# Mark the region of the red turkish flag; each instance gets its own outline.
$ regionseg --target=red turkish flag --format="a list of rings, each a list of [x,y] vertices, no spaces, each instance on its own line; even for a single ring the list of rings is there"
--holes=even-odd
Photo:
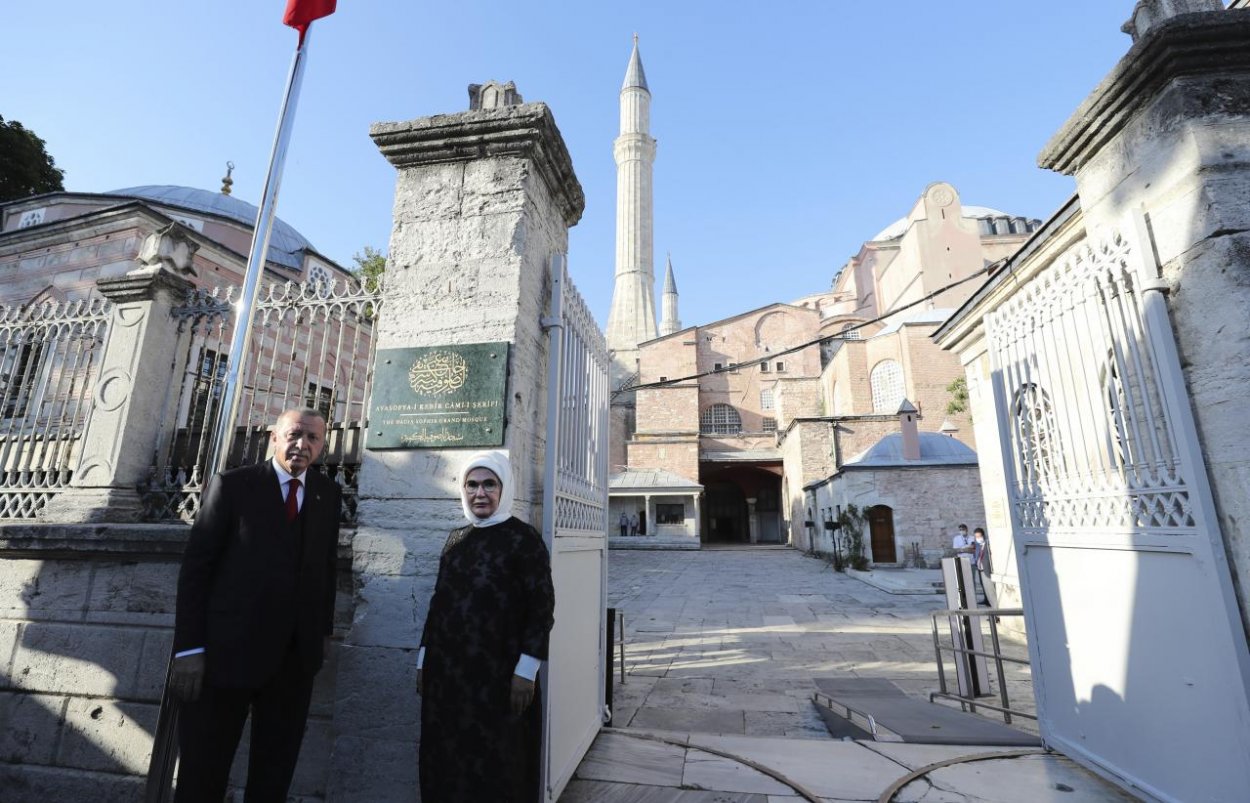
[[[310,25],[313,21],[335,13],[337,0],[288,0],[283,19],[283,24],[297,29],[300,33],[300,43],[302,44],[304,36]]]

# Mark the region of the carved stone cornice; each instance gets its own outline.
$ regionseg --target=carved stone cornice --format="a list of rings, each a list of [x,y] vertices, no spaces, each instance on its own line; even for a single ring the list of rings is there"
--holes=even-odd
[[[388,161],[399,169],[500,157],[524,158],[532,162],[551,192],[568,226],[576,225],[584,210],[585,196],[574,172],[570,156],[550,109],[542,102],[434,116],[397,123],[378,123],[371,126],[370,135]]]
[[[1213,80],[1228,79],[1220,92],[1193,94],[1175,112],[1183,116],[1198,116],[1221,113],[1250,117],[1250,9],[1231,9],[1226,11],[1182,14],[1159,24],[1134,44],[1117,65],[1045,146],[1037,159],[1040,167],[1071,175],[1080,169],[1178,78],[1204,76]]]
[[[101,295],[116,303],[129,303],[152,300],[162,290],[168,291],[178,298],[183,297],[192,286],[188,280],[160,266],[154,269],[146,268],[133,271],[118,277],[98,280],[96,286]]]

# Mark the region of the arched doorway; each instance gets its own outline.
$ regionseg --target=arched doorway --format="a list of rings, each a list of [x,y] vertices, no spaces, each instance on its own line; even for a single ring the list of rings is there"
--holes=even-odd
[[[733,542],[740,543],[748,541],[747,522],[747,506],[745,497],[738,485],[731,482],[717,482],[706,485],[706,542]]]
[[[892,508],[884,505],[877,505],[868,509],[867,514],[869,523],[870,537],[871,557],[874,563],[897,563],[897,557],[895,544]]]

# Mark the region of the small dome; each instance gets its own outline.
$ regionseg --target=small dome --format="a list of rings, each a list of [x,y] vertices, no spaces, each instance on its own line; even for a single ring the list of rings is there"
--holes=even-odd
[[[145,185],[110,191],[103,194],[115,196],[141,199],[193,212],[200,212],[227,218],[252,228],[255,224],[260,210],[254,205],[229,195],[196,188],[173,185]],[[302,265],[302,252],[307,249],[315,250],[309,240],[288,224],[275,217],[270,237],[268,260],[298,270]]]
[[[906,460],[903,456],[902,433],[894,433],[884,437],[867,450],[853,457],[844,464],[844,468],[855,467],[864,468],[927,465],[977,465],[977,457],[975,451],[957,439],[933,432],[919,432],[920,460]]]

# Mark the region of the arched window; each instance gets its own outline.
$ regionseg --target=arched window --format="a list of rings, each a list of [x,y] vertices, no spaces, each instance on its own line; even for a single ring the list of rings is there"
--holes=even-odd
[[[902,369],[899,363],[893,360],[882,360],[872,370],[870,376],[870,386],[874,413],[896,413],[905,395]]]
[[[700,433],[705,434],[736,434],[741,432],[742,427],[740,415],[733,407],[727,404],[717,403],[705,409],[700,415]]]

